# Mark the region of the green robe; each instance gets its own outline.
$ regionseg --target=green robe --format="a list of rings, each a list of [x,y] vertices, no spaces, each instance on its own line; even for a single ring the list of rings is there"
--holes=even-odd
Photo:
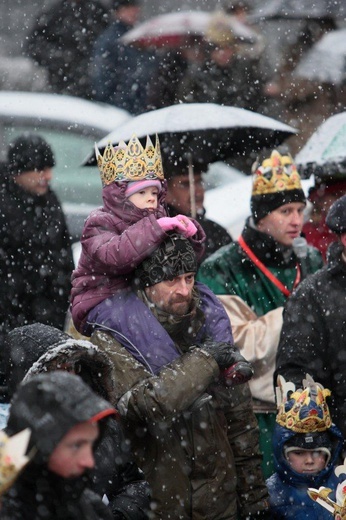
[[[237,241],[221,248],[204,262],[199,269],[197,279],[207,285],[216,295],[227,294],[236,295],[243,299],[259,317],[272,310],[284,305],[287,299],[285,295],[253,263],[242,249]],[[292,249],[283,250],[271,237],[251,227],[247,224],[244,229],[242,235],[247,244],[266,267],[291,291],[297,274],[296,264],[297,260]],[[320,252],[314,248],[308,245],[308,252],[306,261],[308,274],[312,274],[324,265]]]

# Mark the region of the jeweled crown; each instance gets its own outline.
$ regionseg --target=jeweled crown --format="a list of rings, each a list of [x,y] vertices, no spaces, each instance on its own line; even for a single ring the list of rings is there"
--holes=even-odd
[[[296,433],[305,433],[320,432],[324,431],[332,426],[332,421],[326,399],[331,393],[329,389],[324,389],[323,386],[313,380],[308,374],[303,382],[303,389],[296,390],[294,384],[290,382],[286,382],[282,376],[278,376],[278,386],[276,390],[278,408],[278,412],[276,422],[282,426]],[[292,393],[288,396],[291,391]]]
[[[300,177],[292,158],[290,155],[281,155],[278,151],[274,150],[271,154],[271,156],[263,161],[260,167],[257,161],[253,166],[252,170],[254,175],[253,179],[252,196],[270,194],[289,190],[302,189]]]
[[[160,146],[158,136],[156,135],[155,147],[148,135],[145,149],[134,134],[127,144],[122,140],[117,147],[113,147],[111,143],[108,143],[102,156],[95,144],[95,152],[103,186],[108,185],[116,181],[136,181],[157,179],[162,181],[164,178]]]

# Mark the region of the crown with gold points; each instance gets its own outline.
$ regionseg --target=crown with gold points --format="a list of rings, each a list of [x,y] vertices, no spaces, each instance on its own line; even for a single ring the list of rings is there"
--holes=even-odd
[[[282,376],[278,376],[278,385],[276,392],[278,408],[278,412],[276,422],[282,426],[296,433],[304,433],[321,432],[326,430],[332,426],[332,421],[326,399],[331,394],[330,390],[322,388],[324,387],[313,380],[311,376],[307,375],[303,382],[303,389],[296,390],[294,384],[290,382],[286,382]]]
[[[129,182],[145,180],[163,180],[164,178],[159,140],[157,134],[156,137],[155,147],[148,135],[147,137],[145,149],[134,134],[127,144],[122,140],[117,147],[113,147],[111,143],[108,143],[102,156],[95,144],[95,152],[103,186],[109,185],[113,182],[127,181]]]
[[[301,180],[299,174],[291,156],[289,155],[282,155],[275,149],[271,154],[270,158],[265,159],[260,167],[257,161],[253,166],[252,171],[254,175],[253,179],[252,196],[277,193],[281,191],[294,190],[302,190]]]

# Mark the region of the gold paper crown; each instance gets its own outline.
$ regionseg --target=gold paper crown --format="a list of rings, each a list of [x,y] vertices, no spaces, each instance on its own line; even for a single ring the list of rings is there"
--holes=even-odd
[[[257,161],[253,166],[252,170],[254,174],[252,192],[252,196],[270,194],[276,193],[282,191],[293,190],[297,189],[301,190],[302,188],[300,177],[295,164],[294,164],[291,156],[289,155],[282,156],[278,151],[274,150],[271,154],[271,156],[263,161],[261,166],[259,166]]]
[[[95,152],[103,186],[108,185],[116,181],[131,181],[151,180],[155,179],[162,180],[164,179],[160,147],[158,136],[156,134],[156,141],[155,148],[149,136],[147,136],[146,147],[144,149],[137,137],[133,135],[127,145],[124,141],[121,141],[118,146],[114,148],[111,143],[108,143],[102,156],[95,144]]]
[[[29,428],[28,428],[9,438],[2,430],[0,433],[0,496],[7,491],[10,486],[14,483],[19,474],[28,462],[33,454],[25,455],[30,438],[31,432]]]
[[[321,432],[331,427],[332,422],[328,406],[325,399],[326,397],[331,395],[330,390],[322,388],[324,387],[313,380],[308,374],[303,382],[303,389],[295,390],[294,383],[286,382],[282,376],[278,376],[278,386],[276,390],[278,407],[278,412],[276,422],[282,426],[296,433],[304,433]],[[293,392],[288,398],[288,392],[293,390]]]

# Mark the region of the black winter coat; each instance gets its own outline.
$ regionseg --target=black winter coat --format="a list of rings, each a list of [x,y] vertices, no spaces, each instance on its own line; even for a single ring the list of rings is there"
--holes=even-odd
[[[84,1],[60,0],[40,14],[36,23],[32,28],[27,40],[27,54],[48,71],[50,84],[54,92],[70,94],[86,98],[91,98],[89,65],[93,42],[102,31],[106,28],[109,18],[101,1]]]
[[[15,327],[36,322],[44,323],[59,328],[63,328],[68,307],[71,285],[70,280],[73,267],[73,262],[70,239],[62,209],[56,195],[50,189],[45,195],[39,196],[32,195],[17,186],[13,181],[9,180],[0,188],[0,280],[1,284],[0,299],[0,345],[2,347],[3,335]]]
[[[314,274],[305,279],[287,301],[284,311],[284,320],[277,355],[274,383],[279,373],[288,381],[292,381],[300,388],[302,380],[308,372],[314,379],[330,390],[332,394],[330,407],[333,420],[346,437],[346,425],[345,421],[346,413],[346,264],[341,257],[342,249],[340,243],[333,243],[329,251],[328,264]]]

